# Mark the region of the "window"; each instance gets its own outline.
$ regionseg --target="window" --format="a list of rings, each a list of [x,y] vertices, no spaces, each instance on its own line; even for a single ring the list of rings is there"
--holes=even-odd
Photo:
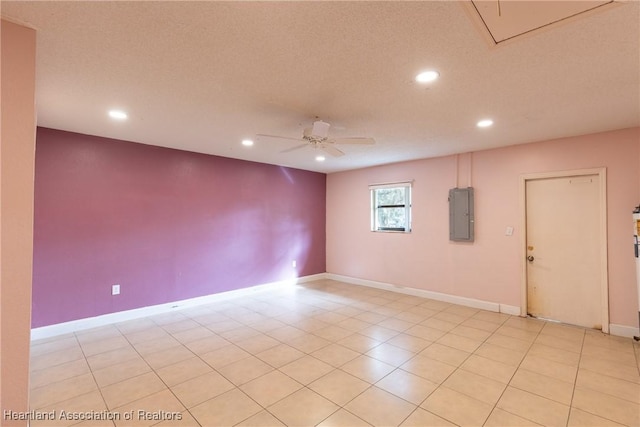
[[[373,185],[369,186],[371,194],[371,204],[372,208],[371,225],[371,231],[396,232],[411,232],[411,182],[402,182],[400,183]]]

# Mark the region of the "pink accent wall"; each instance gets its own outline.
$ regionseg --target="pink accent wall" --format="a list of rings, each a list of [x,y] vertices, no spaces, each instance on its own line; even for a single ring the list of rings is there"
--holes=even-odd
[[[603,167],[607,167],[609,293],[610,323],[636,327],[638,310],[634,260],[630,232],[631,212],[640,201],[640,127],[622,130],[489,150],[462,155],[413,161],[332,174],[327,177],[327,271],[331,273],[516,306],[520,306],[522,260],[521,251],[523,245],[519,201],[519,182],[521,174]],[[409,234],[374,233],[370,231],[369,184],[409,180],[414,179],[413,194],[413,231]],[[462,187],[468,186],[470,178],[475,191],[475,240],[474,244],[449,241],[447,191],[458,183]],[[514,235],[509,237],[504,234],[507,226],[515,227]]]
[[[325,211],[326,175],[312,172],[175,150],[38,127],[36,151],[33,304],[33,327],[41,326],[242,288],[325,271]],[[121,295],[111,296],[111,284],[121,284]],[[297,269],[292,269],[292,260],[297,260]]]

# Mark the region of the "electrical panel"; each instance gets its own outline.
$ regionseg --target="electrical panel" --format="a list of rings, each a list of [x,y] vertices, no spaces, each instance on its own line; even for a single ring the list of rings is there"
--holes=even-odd
[[[450,240],[455,241],[461,241],[474,242],[474,190],[471,186],[467,188],[454,188],[449,190],[449,219],[450,223],[449,232]]]

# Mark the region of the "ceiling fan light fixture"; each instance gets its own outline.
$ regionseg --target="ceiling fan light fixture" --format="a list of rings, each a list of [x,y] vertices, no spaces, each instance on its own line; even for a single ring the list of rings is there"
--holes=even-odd
[[[324,162],[326,159],[326,157],[322,155],[319,155],[315,157],[315,160],[319,162]]]
[[[419,73],[415,78],[415,80],[419,83],[427,83],[435,81],[439,77],[439,73],[437,71],[433,70],[430,70]]]
[[[321,138],[326,138],[330,127],[329,123],[324,122],[320,120],[313,122],[312,132],[311,130],[311,136],[313,136]]]

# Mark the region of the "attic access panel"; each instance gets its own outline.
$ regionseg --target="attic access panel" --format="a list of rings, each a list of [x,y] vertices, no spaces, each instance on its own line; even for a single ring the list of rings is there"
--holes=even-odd
[[[454,188],[449,190],[449,221],[450,229],[449,236],[451,241],[461,241],[474,242],[474,189],[470,187],[466,188]]]
[[[472,0],[469,7],[476,22],[482,29],[487,31],[494,43],[496,44],[554,25],[566,22],[587,13],[607,5],[614,6],[614,0],[596,1],[520,1]]]

